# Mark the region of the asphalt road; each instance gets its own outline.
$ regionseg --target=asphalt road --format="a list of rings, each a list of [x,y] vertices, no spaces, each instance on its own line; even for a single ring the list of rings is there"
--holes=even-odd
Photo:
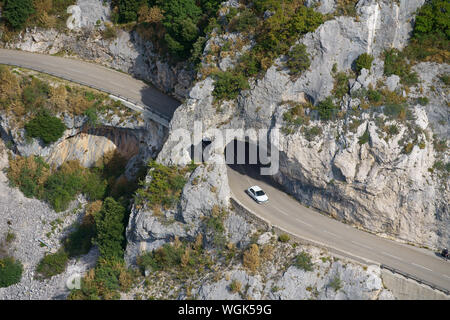
[[[175,110],[181,103],[173,98],[148,85],[143,82],[133,78],[127,74],[120,72],[98,65],[78,60],[27,52],[15,50],[0,49],[0,64],[11,64],[39,71],[44,71],[65,79],[70,79],[71,81],[92,86],[106,92],[112,93],[117,96],[121,96],[141,105],[146,106],[162,115],[169,120],[171,119]]]
[[[299,237],[321,244],[345,255],[366,261],[384,264],[410,274],[446,289],[450,290],[450,261],[445,261],[431,251],[399,243],[364,232],[330,218],[303,206],[297,201],[276,187],[268,180],[263,180],[252,166],[234,166],[228,168],[229,182],[234,198],[261,217]],[[143,82],[135,79],[126,74],[97,65],[77,60],[12,50],[0,49],[0,64],[12,64],[35,70],[47,72],[72,81],[93,86],[118,96],[122,96],[151,108],[171,119],[174,112],[180,103],[176,100],[149,86]],[[269,202],[261,205],[254,202],[244,191],[252,185],[258,185],[264,189],[269,197]]]
[[[233,165],[228,167],[229,184],[234,198],[253,212],[278,227],[307,240],[326,246],[339,253],[365,261],[383,264],[415,276],[450,291],[450,261],[446,261],[439,257],[432,251],[400,243],[365,232],[326,216],[303,206],[295,199],[282,191],[269,180],[259,176],[259,171],[255,166]],[[258,204],[246,194],[245,190],[254,185],[258,185],[266,192],[269,198],[269,202],[264,204]]]

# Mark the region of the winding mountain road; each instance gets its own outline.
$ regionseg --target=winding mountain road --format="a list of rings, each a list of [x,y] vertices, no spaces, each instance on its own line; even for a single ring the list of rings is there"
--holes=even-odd
[[[446,262],[431,251],[406,245],[367,233],[330,218],[303,206],[297,201],[276,187],[272,183],[261,178],[252,166],[234,166],[228,168],[229,184],[234,198],[257,215],[275,225],[289,232],[307,240],[326,246],[337,252],[363,261],[381,263],[402,271],[440,287],[450,290],[450,261]],[[176,100],[147,85],[141,81],[134,79],[126,74],[93,64],[77,60],[12,50],[0,49],[0,64],[15,65],[47,73],[82,84],[90,86],[117,96],[131,100],[161,114],[170,121],[174,112],[180,103]],[[269,203],[261,205],[255,203],[245,192],[247,188],[255,184],[261,186],[269,196]]]
[[[0,64],[4,64],[13,65],[47,73],[73,82],[92,87],[120,98],[124,98],[139,106],[146,107],[169,122],[172,117],[174,112],[180,104],[180,102],[139,80],[133,78],[128,74],[113,70],[99,65],[78,60],[16,50],[0,49]]]
[[[302,205],[292,197],[280,190],[281,188],[266,178],[259,175],[259,170],[256,166],[244,165],[231,165],[227,168],[230,188],[234,199],[261,218],[282,229],[301,238],[324,246],[339,254],[370,263],[379,263],[400,270],[439,287],[450,291],[450,261],[445,261],[432,251],[400,243],[365,232],[324,215]],[[254,185],[258,185],[266,192],[269,198],[269,202],[264,204],[258,204],[246,194],[245,190]]]

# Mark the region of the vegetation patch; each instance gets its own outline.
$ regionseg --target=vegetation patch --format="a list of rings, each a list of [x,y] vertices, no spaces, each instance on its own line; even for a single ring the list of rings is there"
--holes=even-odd
[[[418,11],[415,20],[413,35],[408,45],[404,50],[407,57],[413,61],[433,61],[439,63],[449,63],[450,59],[450,27],[448,21],[450,21],[450,3],[445,0],[431,0],[426,2]]]
[[[305,271],[313,271],[314,267],[314,265],[312,261],[311,260],[311,255],[306,252],[302,251],[295,259],[295,261],[294,265],[298,268]]]
[[[228,100],[232,100],[236,99],[241,91],[249,88],[248,82],[244,75],[240,73],[235,73],[228,71],[223,72],[218,72],[214,74],[215,86],[212,94],[216,101]]]
[[[146,270],[157,272],[159,271],[174,272],[179,276],[183,278],[192,276],[194,274],[210,268],[212,262],[209,255],[203,250],[202,243],[202,235],[198,234],[195,242],[181,241],[177,238],[171,243],[164,244],[163,246],[151,252],[148,252],[138,257],[137,262],[143,273]]]
[[[408,86],[414,85],[419,82],[418,76],[416,72],[411,71],[411,66],[408,62],[404,53],[394,48],[384,51],[384,73],[386,76],[390,76],[394,74],[399,76],[402,83]]]
[[[36,272],[38,273],[41,278],[47,279],[64,272],[66,268],[68,261],[68,257],[67,253],[63,250],[59,250],[58,252],[51,254],[47,254],[43,257],[39,263],[36,268]]]
[[[41,139],[45,144],[49,144],[54,142],[61,138],[66,128],[63,122],[58,118],[51,115],[49,111],[43,109],[40,113],[27,123],[25,124],[25,128],[28,135],[32,137]]]
[[[369,70],[371,69],[372,61],[373,63],[374,58],[373,56],[367,53],[362,53],[355,61],[355,65],[357,72],[360,72],[363,68]]]
[[[297,78],[305,71],[309,68],[311,63],[309,55],[304,44],[298,44],[291,49],[287,55],[287,60],[285,64],[289,69],[289,74],[294,77]]]
[[[20,282],[22,275],[23,267],[21,262],[11,257],[5,257],[0,259],[0,288],[7,287]]]
[[[151,207],[164,207],[166,210],[178,203],[182,190],[187,181],[187,175],[193,172],[196,167],[194,164],[183,168],[175,166],[165,166],[154,161],[149,162],[149,172],[148,174],[151,182],[143,184],[139,190],[137,190],[135,197],[135,203],[138,205],[143,205],[144,203]]]

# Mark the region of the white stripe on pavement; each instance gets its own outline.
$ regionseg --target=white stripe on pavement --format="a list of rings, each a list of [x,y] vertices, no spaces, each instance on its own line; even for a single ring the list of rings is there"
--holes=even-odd
[[[421,265],[415,263],[411,263],[412,265],[425,269],[429,271],[433,271],[432,270],[428,268]]]

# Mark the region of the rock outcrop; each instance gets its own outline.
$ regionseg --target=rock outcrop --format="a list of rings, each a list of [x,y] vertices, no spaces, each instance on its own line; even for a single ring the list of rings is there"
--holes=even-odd
[[[430,247],[448,246],[450,242],[448,227],[450,220],[448,204],[445,199],[449,199],[448,178],[441,178],[431,169],[439,157],[448,163],[448,150],[442,153],[434,148],[435,142],[442,139],[448,140],[448,98],[444,84],[431,75],[448,74],[449,66],[445,64],[420,63],[414,68],[419,71],[420,84],[409,89],[408,102],[413,119],[403,123],[388,119],[380,112],[361,112],[359,116],[350,116],[326,123],[316,120],[313,115],[309,127],[320,126],[322,133],[312,139],[299,129],[290,134],[280,134],[280,170],[273,178],[284,186],[290,193],[303,202],[342,220],[379,234]],[[282,130],[286,124],[282,116],[289,108],[291,102],[301,103],[307,100],[317,103],[330,95],[334,85],[333,64],[339,72],[349,70],[357,56],[366,52],[376,56],[371,70],[362,70],[358,78],[350,81],[353,93],[376,86],[379,82],[386,83],[388,90],[396,90],[401,95],[407,94],[399,88],[398,79],[384,77],[381,53],[392,46],[401,49],[406,45],[412,29],[411,20],[423,1],[359,1],[357,7],[358,19],[342,16],[326,22],[313,32],[298,40],[306,45],[312,59],[310,68],[295,81],[290,78],[279,59],[262,78],[251,81],[251,88],[242,93],[236,102],[225,101],[219,108],[213,104],[214,81],[209,77],[193,86],[186,102],[176,110],[170,126],[169,137],[157,159],[164,164],[187,164],[192,160],[189,153],[190,139],[180,149],[179,128],[191,132],[196,121],[203,126],[203,137],[212,140],[208,130],[232,128]],[[354,95],[346,94],[340,107],[342,111],[359,106],[361,101]],[[381,124],[398,126],[398,133],[388,137],[380,128]],[[421,96],[429,97],[427,106],[420,106],[415,99]],[[355,120],[360,122],[355,131],[348,130],[348,125]],[[367,143],[360,143],[360,137],[367,131],[369,138]],[[411,150],[405,152],[404,146],[411,142]],[[219,156],[223,155],[224,149],[213,151]],[[207,43],[222,41],[211,37]]]

